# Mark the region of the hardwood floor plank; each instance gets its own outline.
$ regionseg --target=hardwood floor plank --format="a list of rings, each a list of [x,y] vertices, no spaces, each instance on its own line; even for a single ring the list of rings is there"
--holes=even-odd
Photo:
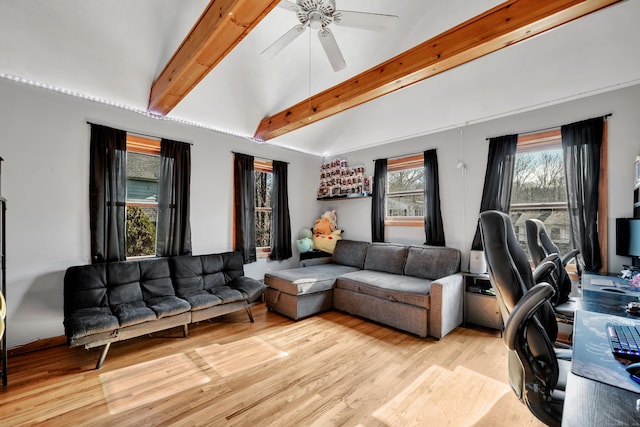
[[[2,426],[43,425],[105,426],[214,425],[247,426],[390,426],[433,424],[456,426],[471,420],[478,426],[542,426],[515,397],[507,382],[507,351],[497,332],[479,329],[458,328],[440,341],[424,339],[361,319],[333,311],[295,322],[267,310],[261,303],[253,308],[255,323],[248,322],[245,313],[235,313],[191,326],[189,338],[179,338],[177,329],[113,344],[102,370],[93,370],[101,349],[88,350],[59,346],[14,356],[9,359],[9,386],[0,390],[0,422]],[[202,349],[227,351],[224,371],[207,361]],[[104,384],[117,384],[125,390],[118,394]],[[462,417],[460,407],[468,398],[467,412]],[[114,410],[113,395],[117,395],[118,409]],[[281,352],[287,356],[272,357]]]

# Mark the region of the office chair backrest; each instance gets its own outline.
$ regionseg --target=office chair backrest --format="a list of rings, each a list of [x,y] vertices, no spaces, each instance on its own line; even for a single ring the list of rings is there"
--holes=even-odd
[[[496,297],[501,311],[503,322],[507,320],[513,309],[525,293],[535,285],[530,263],[524,251],[515,236],[510,218],[507,214],[493,210],[480,213],[480,228],[490,281],[496,292]],[[555,342],[558,331],[557,321],[551,303],[546,303],[535,314],[545,329],[551,342]]]
[[[542,260],[551,254],[557,254],[558,256],[554,261],[556,268],[551,272],[548,282],[556,288],[556,293],[551,301],[553,305],[561,304],[568,301],[571,290],[571,280],[563,264],[558,247],[550,238],[543,222],[537,219],[527,219],[525,222],[527,240],[527,244],[534,266],[538,266]]]

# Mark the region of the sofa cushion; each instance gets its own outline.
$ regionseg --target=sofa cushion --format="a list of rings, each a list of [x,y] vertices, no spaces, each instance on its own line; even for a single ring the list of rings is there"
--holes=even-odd
[[[364,294],[387,300],[425,308],[430,308],[431,280],[423,279],[410,276],[403,276],[390,273],[368,270],[362,270],[343,275],[338,278],[336,282],[336,288],[347,290],[352,292]]]
[[[191,308],[190,304],[185,300],[174,296],[161,296],[155,297],[146,300],[146,304],[156,315],[158,319],[183,313],[189,311]]]
[[[118,319],[113,315],[109,307],[91,307],[87,308],[80,308],[64,318],[65,335],[70,339],[74,339],[98,333],[111,331],[117,329],[119,325]]]
[[[222,304],[222,299],[215,295],[213,295],[209,292],[205,290],[197,290],[195,291],[191,291],[184,294],[181,294],[181,298],[185,299],[189,304],[192,310],[200,310]]]
[[[403,274],[408,248],[406,245],[402,245],[390,243],[372,243],[367,250],[364,266],[364,270],[369,270],[385,272],[395,274]]]
[[[155,259],[140,260],[138,263],[140,271],[140,281],[143,297],[146,300],[153,298],[165,296],[175,296],[175,292],[172,284],[168,259],[164,258],[153,258]]]
[[[365,259],[369,245],[367,242],[348,240],[339,240],[337,243],[331,258],[331,263],[354,267],[361,269],[363,268]]]
[[[243,295],[248,302],[252,302],[260,298],[263,293],[265,289],[265,285],[261,282],[252,278],[244,276],[241,276],[234,279],[227,283],[228,287],[239,290]]]
[[[406,275],[435,280],[458,272],[460,268],[460,261],[461,255],[458,249],[444,247],[430,246],[412,246],[408,248],[408,253],[404,270],[404,274]]]
[[[210,290],[211,294],[221,299],[222,303],[229,303],[238,301],[242,301],[245,299],[243,294],[239,290],[231,288],[227,286],[218,286]]]
[[[64,277],[64,308],[65,318],[74,315],[77,310],[101,307],[108,307],[107,291],[106,264],[92,264],[92,265],[68,267]]]
[[[357,267],[335,264],[322,264],[311,266],[272,272],[265,275],[265,284],[270,287],[281,291],[291,295],[297,295],[306,294],[324,291],[333,288],[337,277],[350,272],[359,271]]]
[[[124,327],[157,319],[157,315],[148,307],[145,302],[140,300],[127,303],[120,304],[112,307],[112,311],[118,319],[120,326]]]

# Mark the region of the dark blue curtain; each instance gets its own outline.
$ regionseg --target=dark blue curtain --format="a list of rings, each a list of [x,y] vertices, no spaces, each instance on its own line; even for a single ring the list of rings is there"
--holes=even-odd
[[[424,152],[424,178],[425,182],[424,189],[424,210],[425,214],[424,221],[425,234],[426,238],[425,245],[445,246],[445,238],[442,218],[441,213],[439,189],[439,175],[437,155],[436,150],[432,149]]]
[[[257,260],[255,243],[256,239],[255,226],[255,186],[254,157],[247,155],[234,153],[234,192],[235,224],[235,250],[241,251],[245,263],[255,262]]]
[[[384,227],[385,213],[386,185],[387,175],[387,159],[379,159],[375,161],[374,170],[372,202],[371,214],[372,242],[384,242],[385,226]]]
[[[191,167],[190,144],[170,140],[162,138],[161,143],[160,170],[160,176],[158,200],[157,235],[157,245],[156,252],[158,256],[174,256],[191,254],[190,205],[190,173]]]
[[[90,153],[90,188],[89,192],[90,214],[91,258],[93,263],[126,260],[126,178],[126,132],[100,125],[91,124]]]
[[[273,177],[271,205],[272,211],[271,243],[270,256],[271,260],[284,260],[292,257],[292,249],[290,219],[288,201],[288,167],[287,163],[279,161],[272,161],[272,171]]]
[[[568,204],[572,240],[575,247],[580,250],[579,258],[585,271],[599,271],[602,267],[602,263],[598,238],[598,188],[600,176],[600,162],[604,123],[604,118],[600,117],[562,126],[561,130]]]
[[[496,210],[505,213],[509,213],[515,163],[515,155],[517,147],[518,135],[507,135],[499,137],[490,138],[487,166],[481,202],[480,213],[489,210]],[[471,248],[473,250],[482,250],[482,243],[480,231],[478,224]]]

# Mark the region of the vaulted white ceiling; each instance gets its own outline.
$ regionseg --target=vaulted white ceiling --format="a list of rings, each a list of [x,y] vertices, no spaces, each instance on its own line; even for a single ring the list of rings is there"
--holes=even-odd
[[[393,93],[276,138],[268,143],[318,155],[332,155],[537,108],[621,87],[640,83],[640,0],[627,0]],[[3,0],[0,4],[0,76],[29,80],[142,111],[147,109],[151,85],[203,11],[209,0]],[[338,9],[399,15],[395,29],[382,33],[334,26],[333,31],[347,64],[346,70],[333,72],[314,33],[307,31],[273,59],[259,55],[262,51],[297,22],[294,13],[275,7],[167,116],[250,138],[261,120],[324,89],[329,88],[501,3],[496,0],[396,0],[390,1],[336,0]]]

